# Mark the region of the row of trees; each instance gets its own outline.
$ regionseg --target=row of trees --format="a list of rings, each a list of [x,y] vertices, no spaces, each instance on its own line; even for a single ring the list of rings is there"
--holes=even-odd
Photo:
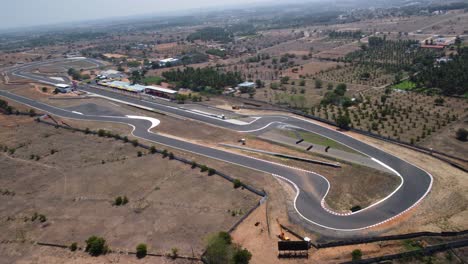
[[[187,37],[187,41],[192,42],[196,40],[209,41],[216,41],[225,43],[230,42],[232,41],[234,36],[232,33],[225,29],[220,27],[205,27],[207,28],[200,29],[195,32],[191,34]]]
[[[466,47],[458,50],[459,54],[451,57],[449,61],[440,63],[434,67],[434,60],[429,58],[418,60],[419,67],[417,73],[411,77],[411,81],[415,82],[417,87],[437,88],[440,89],[442,94],[447,95],[463,95],[468,93],[468,48]]]
[[[179,69],[165,72],[161,75],[170,82],[174,82],[178,88],[188,88],[195,91],[199,91],[206,87],[210,87],[219,90],[225,87],[230,86],[236,86],[243,81],[243,80],[239,72],[229,72],[223,73],[219,72],[212,67],[202,68],[198,68],[187,67],[183,71]]]

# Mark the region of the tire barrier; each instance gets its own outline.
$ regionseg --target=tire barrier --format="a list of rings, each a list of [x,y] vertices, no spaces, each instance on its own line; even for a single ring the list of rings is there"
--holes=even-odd
[[[409,143],[386,137],[374,134],[370,132],[354,128],[350,128],[350,132],[351,131],[371,137],[391,143],[392,143],[426,154],[445,162],[465,172],[468,172],[468,170],[462,166],[446,158],[456,159],[464,162],[468,162],[468,160],[463,158],[453,156],[440,151],[420,146],[413,145]],[[331,125],[336,127],[338,125],[335,122],[305,113],[301,111],[291,109],[281,106],[274,105],[267,102],[261,102],[272,107],[262,107],[261,110],[274,111],[278,111],[290,113],[298,115],[303,117],[321,122],[326,124]],[[245,106],[240,106],[240,108],[249,109],[254,109],[258,110],[260,108],[256,108]],[[445,157],[433,155],[434,153]],[[244,98],[241,100],[248,100]],[[250,100],[254,100],[252,99],[247,99]]]

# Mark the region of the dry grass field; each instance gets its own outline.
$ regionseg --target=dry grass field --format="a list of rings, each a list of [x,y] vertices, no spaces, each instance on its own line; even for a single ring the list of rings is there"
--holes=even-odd
[[[2,172],[0,179],[2,190],[8,190],[9,195],[2,195],[1,226],[2,240],[14,241],[19,240],[48,242],[68,245],[74,241],[82,245],[90,235],[99,235],[106,238],[111,248],[133,250],[138,243],[147,243],[152,252],[166,253],[176,246],[182,255],[200,254],[206,237],[210,233],[226,230],[257,202],[259,197],[245,190],[234,189],[230,183],[219,177],[210,177],[179,162],[168,160],[156,155],[146,155],[143,150],[111,139],[71,132],[36,123],[29,117],[1,116],[1,146],[9,150],[0,154],[0,165]],[[116,196],[128,196],[129,203],[124,206],[112,206]],[[22,259],[13,250],[2,253],[10,262]],[[31,219],[35,212],[45,215],[47,219],[44,223]],[[142,151],[144,155],[137,158],[137,151]]]

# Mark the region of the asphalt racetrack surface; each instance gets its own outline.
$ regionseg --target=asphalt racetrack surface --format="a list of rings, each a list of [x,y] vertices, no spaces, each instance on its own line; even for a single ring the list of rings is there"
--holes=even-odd
[[[51,114],[65,118],[93,121],[112,122],[127,124],[133,127],[133,135],[159,144],[264,172],[271,174],[291,184],[297,191],[294,203],[295,209],[302,219],[307,222],[325,229],[348,232],[363,230],[386,222],[398,216],[416,206],[429,192],[432,186],[432,176],[423,170],[399,158],[351,137],[344,133],[321,126],[304,119],[288,116],[273,116],[269,115],[259,116],[253,122],[243,125],[230,123],[223,119],[192,112],[170,104],[147,101],[91,86],[79,86],[80,90],[129,103],[148,107],[225,128],[246,133],[255,133],[281,123],[297,127],[329,138],[347,146],[368,156],[374,161],[392,171],[401,178],[401,184],[390,195],[370,206],[354,213],[340,214],[334,212],[326,207],[324,199],[328,192],[330,185],[326,178],[313,172],[296,169],[279,164],[203,146],[180,140],[162,136],[149,131],[154,124],[149,119],[138,119],[133,117],[100,115],[99,113],[85,114],[74,111],[59,108],[39,102],[5,91],[0,91],[1,96]],[[55,84],[60,82],[40,75],[27,72],[34,66],[43,65],[52,62],[48,61],[14,67],[4,70],[9,74],[43,83]],[[89,61],[101,67],[101,62],[94,60]]]

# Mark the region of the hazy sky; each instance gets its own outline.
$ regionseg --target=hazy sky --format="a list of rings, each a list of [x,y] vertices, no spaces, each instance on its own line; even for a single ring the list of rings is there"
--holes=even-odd
[[[166,11],[172,11],[196,8],[211,7],[227,5],[258,3],[267,2],[266,0],[163,0],[1,0],[0,28],[3,29],[67,22],[126,16],[141,14],[163,13]],[[269,2],[276,2],[270,0]]]

